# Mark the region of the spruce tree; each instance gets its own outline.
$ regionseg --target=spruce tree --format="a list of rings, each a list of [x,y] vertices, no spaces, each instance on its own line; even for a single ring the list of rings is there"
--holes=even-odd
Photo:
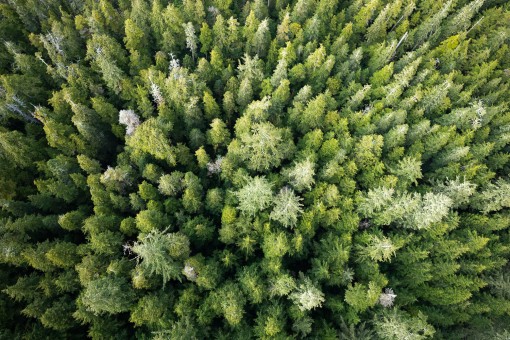
[[[0,338],[13,339],[150,339],[504,339],[510,333],[509,258],[509,102],[510,76],[509,41],[510,4],[504,1],[321,0],[45,1],[25,0],[0,3],[0,214]]]

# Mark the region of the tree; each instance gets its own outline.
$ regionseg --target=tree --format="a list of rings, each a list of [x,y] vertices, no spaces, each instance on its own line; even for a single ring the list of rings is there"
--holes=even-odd
[[[75,309],[74,304],[69,297],[63,297],[54,302],[51,306],[45,310],[40,319],[42,323],[45,327],[60,331],[71,329],[75,326],[75,322],[72,317],[72,313]]]
[[[136,129],[140,124],[140,120],[133,110],[120,110],[119,113],[119,123],[123,125],[126,125],[126,134],[128,135],[132,135]]]
[[[467,4],[460,9],[456,15],[451,18],[442,30],[441,35],[444,38],[448,37],[454,34],[456,34],[469,28],[472,18],[478,11],[484,3],[484,0],[476,0]]]
[[[167,226],[169,224],[169,220],[167,216],[161,211],[157,209],[152,209],[148,208],[150,209],[142,210],[137,214],[135,219],[136,221],[136,225],[137,229],[144,233],[149,233],[154,231],[159,230],[163,227]]]
[[[135,295],[132,289],[124,278],[112,276],[105,276],[89,282],[81,296],[81,301],[89,310],[95,314],[110,313],[115,314],[127,311],[131,308],[135,300]]]
[[[380,288],[378,287],[376,282],[371,281],[366,285],[358,282],[353,285],[349,284],[345,294],[345,302],[350,306],[357,312],[362,312],[366,310],[371,307],[375,306],[380,296]]]
[[[432,224],[441,221],[448,213],[453,201],[447,196],[443,194],[439,194],[427,193],[423,195],[417,194],[401,194],[394,197],[394,189],[380,188],[369,191],[357,209],[366,217],[373,218],[374,222],[379,225],[386,225],[393,222],[402,227],[417,229],[429,228]]]
[[[325,121],[325,117],[328,110],[334,106],[334,100],[332,99],[330,94],[326,92],[327,93],[320,94],[316,97],[308,102],[306,106],[302,112],[300,106],[296,107],[296,110],[291,114],[291,118],[295,123],[303,134],[308,132],[316,128],[323,128]]]
[[[213,300],[217,302],[216,307],[222,315],[227,321],[229,325],[234,326],[238,325],[241,321],[243,317],[244,311],[245,298],[237,284],[231,282],[227,282],[221,287],[218,290],[213,296]]]
[[[386,308],[391,307],[392,307],[395,299],[397,295],[395,294],[391,288],[386,288],[379,298],[379,304]]]
[[[138,26],[132,19],[127,19],[125,22],[125,35],[124,42],[126,47],[130,52],[131,66],[135,69],[142,69],[150,64],[150,53],[149,44],[150,42],[143,29]]]
[[[205,91],[204,92],[203,99],[205,115],[208,120],[212,120],[220,117],[220,108],[218,104],[216,102],[214,98],[209,92]]]
[[[224,17],[220,14],[218,16],[217,14],[212,30],[214,38],[215,45],[222,51],[225,47],[226,49],[228,35],[227,34],[227,30],[225,21]]]
[[[268,19],[263,19],[260,23],[253,37],[252,47],[251,51],[261,57],[265,57],[268,51],[271,38],[270,36]]]
[[[391,239],[385,236],[380,236],[372,234],[367,235],[363,235],[365,240],[359,243],[358,252],[358,257],[360,261],[391,261],[392,256],[395,256],[395,252],[401,247],[393,243]]]
[[[138,256],[140,266],[152,275],[156,274],[162,276],[163,284],[175,279],[181,280],[182,263],[190,254],[190,247],[188,238],[184,235],[180,233],[167,233],[156,230],[145,235],[141,240],[136,242],[130,247],[134,253]]]
[[[290,24],[290,13],[287,11],[278,25],[277,30],[277,34],[276,36],[279,41],[283,43],[289,40]]]
[[[226,147],[230,139],[230,133],[225,123],[220,119],[214,118],[210,125],[211,128],[208,130],[206,134],[208,142],[217,150],[220,146]]]
[[[154,118],[150,118],[138,126],[138,127],[134,132],[126,141],[127,145],[135,150],[139,150],[152,155],[158,159],[167,161],[169,165],[174,165],[177,163],[175,152],[170,145],[166,141],[168,140],[162,126],[162,122],[159,120]]]
[[[288,138],[289,130],[278,128],[268,122],[263,122],[254,124],[249,131],[243,132],[238,135],[239,140],[241,144],[241,157],[247,162],[248,168],[257,171],[264,171],[280,165],[281,161],[289,157],[293,150],[294,145]]]
[[[507,209],[510,205],[510,201],[507,194],[510,185],[508,182],[501,178],[494,183],[489,183],[485,189],[474,197],[472,205],[474,207],[481,210],[483,213],[487,213],[499,210],[506,207]]]
[[[279,222],[286,227],[293,227],[297,224],[298,216],[302,211],[302,205],[299,197],[295,195],[293,191],[287,187],[283,187],[274,199],[274,206],[272,211],[270,215],[270,218]]]
[[[168,312],[166,302],[172,300],[171,294],[159,293],[143,296],[138,302],[130,316],[130,321],[136,325],[141,326],[145,324],[152,326],[157,326],[161,319],[165,317]]]
[[[402,188],[406,188],[412,184],[417,185],[418,181],[417,180],[422,178],[421,164],[422,165],[421,161],[409,157],[405,157],[399,161],[395,168],[390,169],[391,172],[396,175],[399,179],[399,184]]]
[[[264,177],[248,178],[245,185],[239,190],[236,193],[239,203],[238,209],[242,212],[250,216],[269,207],[273,199],[272,186]]]
[[[436,338],[488,339],[508,337],[509,293],[509,121],[510,66],[509,39],[510,6],[504,1],[469,1],[357,0],[346,3],[335,0],[181,0],[85,1],[12,0],[0,2],[0,119],[0,292],[0,339],[136,338],[175,339],[409,339]]]
[[[64,268],[72,267],[79,261],[79,257],[77,253],[77,245],[73,243],[64,241],[62,242],[56,242],[53,246],[45,255],[51,262],[57,266]]]
[[[238,76],[240,80],[248,79],[255,84],[263,80],[264,74],[262,65],[263,63],[261,59],[256,55],[253,57],[247,54],[245,54],[242,59],[243,62],[239,64],[237,68],[238,70]]]
[[[292,20],[297,22],[299,23],[303,23],[306,17],[307,17],[312,13],[315,8],[315,2],[307,0],[298,0],[294,7],[293,8],[291,15]]]
[[[74,114],[71,119],[72,122],[80,134],[87,143],[88,148],[94,148],[90,151],[99,150],[94,152],[104,157],[104,154],[108,154],[110,151],[108,147],[113,143],[113,137],[105,125],[100,119],[95,111],[82,104],[74,103],[71,98],[68,98],[72,110]]]
[[[191,213],[195,213],[199,211],[202,207],[203,203],[202,199],[203,193],[203,188],[199,178],[191,172],[187,172],[184,176],[184,189],[182,201],[184,207],[187,211]]]
[[[306,190],[310,190],[315,182],[314,178],[315,172],[315,163],[310,160],[310,158],[305,159],[305,160],[295,163],[294,166],[286,171],[286,175],[289,179],[291,184],[296,190],[301,191]]]
[[[324,294],[320,290],[316,288],[311,280],[305,276],[302,275],[299,282],[296,287],[295,291],[288,296],[297,306],[301,311],[305,311],[314,309],[323,305],[321,304],[325,301]]]
[[[374,320],[375,328],[377,335],[382,339],[396,339],[394,338],[402,339],[406,338],[413,339],[424,339],[432,337],[435,332],[434,328],[430,325],[426,323],[426,318],[423,314],[419,313],[417,317],[410,317],[407,313],[399,311],[396,309],[391,310],[391,311],[384,313]]]
[[[38,159],[40,157],[35,153],[37,152],[30,147],[31,140],[21,133],[17,131],[0,131],[0,149],[2,152],[2,159],[7,162],[18,168],[26,168],[31,166],[33,161]]]
[[[115,40],[108,36],[104,35],[94,35],[87,45],[87,56],[95,63],[102,73],[103,79],[108,87],[115,93],[118,94],[123,90],[123,82],[125,75],[121,67],[125,64],[125,52]]]
[[[200,31],[200,36],[199,38],[201,45],[200,53],[207,54],[212,48],[212,43],[213,39],[212,32],[210,28],[206,22],[203,22]]]
[[[271,83],[273,87],[278,87],[283,80],[288,78],[287,77],[287,63],[286,58],[283,58],[279,59],[278,63],[271,78]]]
[[[273,303],[268,308],[264,308],[258,315],[256,321],[255,331],[261,339],[269,336],[272,337],[279,335],[283,335],[285,332],[284,328],[285,322],[284,314],[282,306],[279,304]]]
[[[239,58],[242,52],[241,30],[239,28],[239,23],[236,17],[231,16],[227,21],[227,41],[230,52],[233,58]]]
[[[164,194],[170,196],[175,196],[181,192],[184,188],[184,173],[177,171],[175,171],[170,174],[167,174],[160,177],[159,182],[159,191]]]
[[[461,181],[460,178],[456,178],[456,179],[438,183],[437,184],[434,191],[437,193],[441,193],[449,197],[453,202],[452,208],[457,208],[463,206],[470,201],[470,197],[474,194],[477,186],[470,182],[465,180]]]
[[[108,189],[123,192],[128,188],[133,185],[134,175],[132,167],[128,166],[122,166],[116,168],[108,167],[101,176],[100,179],[101,183],[105,185]]]
[[[447,1],[442,8],[433,15],[430,16],[425,20],[417,27],[413,33],[414,39],[412,39],[415,47],[425,42],[426,40],[431,38],[437,32],[442,21],[448,14],[451,8],[453,1]]]
[[[193,24],[194,23],[188,22],[185,24],[183,24],[184,30],[186,37],[186,46],[191,52],[194,61],[195,57],[197,50],[197,38],[195,34],[195,30]]]
[[[244,78],[241,82],[238,94],[237,95],[237,99],[236,101],[242,111],[252,100],[253,98],[253,88],[251,84],[251,82],[249,78]]]

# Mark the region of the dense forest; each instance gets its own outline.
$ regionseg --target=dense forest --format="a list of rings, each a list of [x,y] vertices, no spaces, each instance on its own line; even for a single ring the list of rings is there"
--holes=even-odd
[[[503,0],[252,0],[0,0],[0,293],[0,339],[389,339],[510,339],[510,2]]]

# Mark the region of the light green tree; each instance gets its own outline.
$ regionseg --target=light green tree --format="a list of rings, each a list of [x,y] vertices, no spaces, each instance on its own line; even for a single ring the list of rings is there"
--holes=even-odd
[[[247,179],[247,183],[235,193],[239,201],[238,209],[245,214],[252,216],[261,211],[269,207],[273,200],[272,185],[263,177],[256,176],[256,177]]]
[[[396,251],[401,247],[393,242],[392,242],[391,238],[384,236],[380,236],[373,234],[369,234],[366,238],[365,244],[359,244],[358,249],[358,258],[362,261],[375,261],[380,262],[391,261],[391,257],[395,256]]]
[[[266,171],[272,168],[279,166],[283,160],[289,157],[293,151],[293,143],[289,138],[289,129],[279,128],[268,122],[263,122],[254,124],[249,131],[243,132],[238,137],[241,144],[241,158],[246,161],[249,169],[257,171]]]
[[[379,315],[378,314],[374,320],[374,324],[377,335],[382,339],[417,339],[415,340],[431,338],[434,335],[435,331],[434,327],[427,323],[425,315],[420,312],[416,317],[409,316],[406,312],[399,311],[399,310],[395,308]]]
[[[154,230],[142,237],[140,241],[136,241],[130,248],[138,256],[139,266],[146,270],[152,275],[156,274],[162,276],[163,284],[171,280],[176,279],[181,280],[183,261],[190,255],[190,246],[188,238],[181,233],[167,233],[163,231]]]
[[[197,37],[195,33],[195,29],[192,22],[188,22],[184,24],[183,25],[183,26],[186,38],[186,46],[190,51],[192,55],[192,58],[195,59],[196,54],[198,45],[197,42]]]
[[[95,314],[103,314],[105,313],[116,314],[128,311],[134,303],[136,297],[134,292],[126,280],[122,277],[110,276],[104,276],[88,283],[81,296],[81,300],[88,310]]]
[[[302,275],[299,282],[297,284],[295,290],[288,296],[298,308],[302,311],[306,311],[321,307],[325,300],[324,294],[320,291],[308,277]]]
[[[306,159],[298,162],[296,162],[292,168],[286,170],[285,173],[291,184],[296,191],[310,190],[315,182],[314,178],[315,174],[315,168],[316,166],[314,162],[312,162],[310,158]]]
[[[294,227],[297,223],[298,217],[302,212],[302,205],[300,202],[300,197],[296,196],[292,190],[287,187],[283,187],[274,199],[274,206],[270,215],[270,219],[276,220],[286,227]]]

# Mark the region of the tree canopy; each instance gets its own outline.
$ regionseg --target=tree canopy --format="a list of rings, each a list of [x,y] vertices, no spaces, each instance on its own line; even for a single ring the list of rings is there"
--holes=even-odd
[[[501,0],[263,0],[243,1],[220,0],[10,0],[0,2],[0,283],[0,339],[508,339],[510,333],[510,2]]]

